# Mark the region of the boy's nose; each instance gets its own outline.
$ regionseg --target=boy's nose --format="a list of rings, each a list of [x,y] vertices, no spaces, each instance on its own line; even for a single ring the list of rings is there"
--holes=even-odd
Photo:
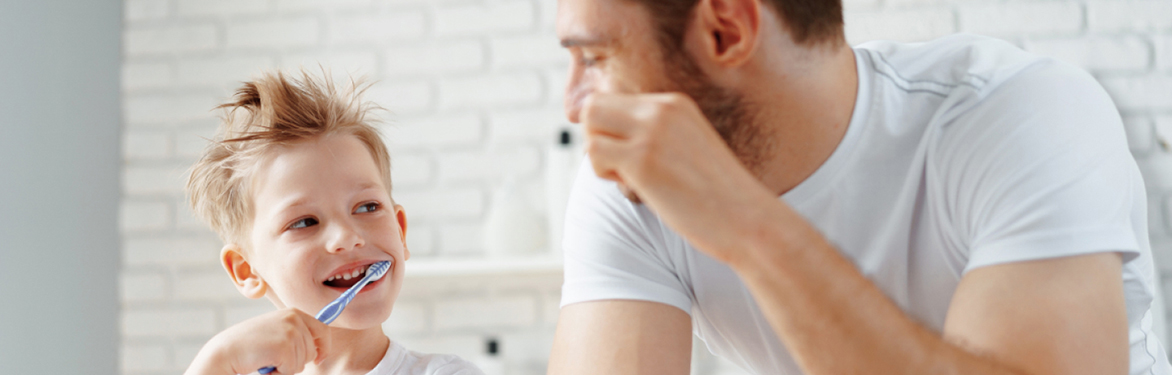
[[[328,245],[328,251],[334,253],[351,250],[365,245],[364,240],[360,234],[350,226],[342,224],[335,224],[333,234],[330,239]]]

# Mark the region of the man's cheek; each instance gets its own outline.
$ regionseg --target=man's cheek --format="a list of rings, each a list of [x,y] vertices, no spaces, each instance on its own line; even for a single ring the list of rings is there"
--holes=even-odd
[[[605,88],[600,88],[599,91],[607,93],[630,94],[641,93],[648,92],[638,80],[632,78],[626,79],[619,77],[615,77],[607,81]]]
[[[604,68],[588,70],[586,73],[587,81],[592,83],[592,91],[603,93],[637,93],[638,84],[635,80],[625,76],[620,69],[616,69],[612,64]]]

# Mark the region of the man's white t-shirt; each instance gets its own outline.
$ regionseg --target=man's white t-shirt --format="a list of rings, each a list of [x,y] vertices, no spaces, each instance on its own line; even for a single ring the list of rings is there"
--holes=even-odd
[[[1131,374],[1172,374],[1163,349],[1153,333],[1151,305],[1155,280],[1147,229],[1146,198],[1143,180],[1129,150],[1120,117],[1110,98],[1090,75],[1069,65],[1031,55],[1003,41],[971,35],[955,35],[922,44],[872,42],[855,47],[859,79],[858,95],[848,130],[831,157],[810,177],[780,197],[805,217],[911,318],[941,332],[953,293],[965,273],[983,266],[1101,252],[1116,252],[1124,256],[1123,279],[1129,327]],[[568,204],[564,242],[566,267],[561,306],[586,301],[612,299],[648,300],[678,307],[691,315],[694,331],[713,352],[757,374],[801,374],[800,370],[757,306],[754,299],[732,269],[696,250],[644,206],[630,203],[611,182],[599,179],[588,165],[581,167]]]
[[[409,350],[392,340],[385,355],[375,367],[366,375],[485,375],[482,371],[473,364],[454,355],[442,354],[425,354]]]

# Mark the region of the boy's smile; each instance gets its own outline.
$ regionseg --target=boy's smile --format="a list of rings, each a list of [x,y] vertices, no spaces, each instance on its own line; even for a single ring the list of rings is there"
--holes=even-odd
[[[403,280],[403,262],[410,256],[404,243],[406,224],[404,211],[392,201],[371,153],[357,137],[346,134],[337,134],[274,148],[254,168],[250,194],[253,198],[255,214],[246,250],[240,251],[240,263],[246,272],[236,271],[235,280],[254,278],[256,287],[241,286],[241,292],[250,297],[268,296],[278,307],[293,307],[312,315],[359,281],[373,263],[386,260],[393,262],[387,275],[367,285],[332,326],[353,329],[377,328],[389,315]],[[229,259],[232,245],[224,250],[225,264],[231,263]]]
[[[325,280],[323,284],[329,287],[338,288],[343,291],[353,286],[366,275],[367,271],[374,262],[361,262],[360,266],[350,265],[339,267],[339,271],[331,273],[334,274]],[[367,288],[364,288],[363,291],[369,290],[370,285],[368,284]]]

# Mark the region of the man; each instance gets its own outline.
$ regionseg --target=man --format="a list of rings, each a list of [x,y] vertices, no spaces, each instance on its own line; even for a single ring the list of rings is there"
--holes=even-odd
[[[589,164],[580,172],[567,210],[563,302],[550,364],[551,374],[684,374],[689,370],[691,333],[703,339],[710,350],[757,374],[1172,374],[1163,349],[1151,331],[1151,301],[1155,280],[1147,234],[1145,189],[1111,100],[1089,75],[1067,65],[1029,55],[1002,41],[961,34],[922,44],[869,43],[852,50],[843,39],[841,4],[836,0],[560,0],[557,25],[559,37],[574,57],[566,97],[566,113],[588,133]]]

